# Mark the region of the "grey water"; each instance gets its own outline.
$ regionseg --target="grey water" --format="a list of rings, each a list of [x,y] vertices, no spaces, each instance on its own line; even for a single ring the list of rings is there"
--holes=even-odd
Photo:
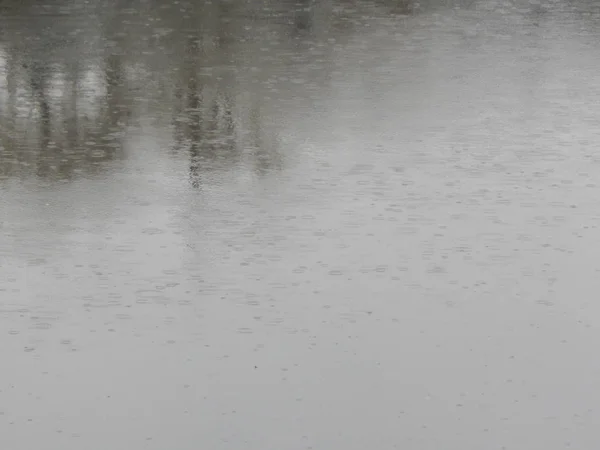
[[[600,4],[590,1],[550,0],[314,0],[212,1],[4,0],[0,2],[0,448],[8,450],[230,450],[385,450],[514,450],[595,449],[600,442],[600,302],[600,194]]]

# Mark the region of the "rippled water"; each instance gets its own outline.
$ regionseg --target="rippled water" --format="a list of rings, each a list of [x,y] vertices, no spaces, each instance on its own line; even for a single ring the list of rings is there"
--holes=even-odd
[[[339,0],[171,2],[148,1],[11,1],[0,1],[0,448],[9,450],[254,449],[523,449],[593,449],[599,440],[600,364],[595,353],[600,333],[600,266],[593,250],[600,241],[598,197],[600,118],[600,7],[592,1],[360,1]]]

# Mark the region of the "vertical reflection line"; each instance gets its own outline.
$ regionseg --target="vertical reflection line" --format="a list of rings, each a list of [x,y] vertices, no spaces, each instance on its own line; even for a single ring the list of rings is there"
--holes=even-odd
[[[200,155],[201,127],[201,99],[196,62],[200,55],[200,45],[198,37],[192,37],[188,40],[186,53],[188,70],[187,79],[187,106],[186,110],[188,114],[189,144],[190,160],[189,175],[191,184],[195,188],[199,188],[201,184],[200,177]]]

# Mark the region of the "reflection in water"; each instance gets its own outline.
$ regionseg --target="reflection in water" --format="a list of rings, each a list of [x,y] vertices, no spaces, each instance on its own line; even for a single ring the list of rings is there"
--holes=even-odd
[[[48,86],[49,78],[51,74],[48,65],[42,61],[33,61],[24,67],[27,72],[29,77],[32,97],[37,102],[42,142],[41,148],[46,148],[50,140],[51,126],[51,116],[48,95]]]
[[[1,20],[8,32],[1,36],[4,81],[0,98],[3,126],[2,173],[26,176],[34,163],[36,176],[49,179],[69,179],[79,174],[107,170],[107,162],[126,156],[128,135],[146,121],[162,122],[166,115],[172,116],[174,149],[189,155],[190,176],[194,185],[199,187],[203,171],[244,166],[263,175],[283,162],[277,148],[278,137],[271,128],[267,103],[289,95],[282,84],[290,81],[278,76],[264,84],[263,73],[276,73],[275,66],[301,59],[287,55],[292,48],[283,35],[270,32],[271,27],[286,27],[292,35],[316,32],[315,23],[319,23],[320,39],[326,39],[327,18],[331,9],[312,0],[295,0],[279,4],[273,3],[266,9],[238,2],[224,1],[203,4],[182,2],[176,6],[150,3],[124,8],[96,3],[85,6],[62,2],[45,5],[8,4]],[[26,14],[34,15],[38,30],[46,30],[44,36],[27,29]],[[100,23],[78,27],[86,12]],[[247,62],[254,64],[259,60],[263,64],[248,71]],[[317,42],[301,51],[312,52]],[[250,19],[254,25],[239,26]],[[271,21],[269,17],[290,19]]]
[[[25,66],[30,81],[31,93],[34,101],[37,101],[37,106],[39,118],[40,133],[39,142],[40,150],[38,154],[37,169],[37,175],[42,178],[46,178],[51,171],[51,161],[59,161],[59,165],[62,167],[59,148],[52,143],[52,119],[48,96],[48,92],[49,78],[51,75],[49,68],[44,62],[32,61],[31,64]],[[61,172],[60,167],[57,172]]]
[[[189,70],[185,71],[188,78],[187,91],[187,104],[184,113],[187,111],[189,115],[187,125],[181,118],[175,122],[186,126],[190,133],[177,133],[182,135],[186,138],[190,151],[190,178],[192,185],[196,188],[200,186],[200,154],[198,149],[198,145],[201,139],[200,127],[201,123],[200,106],[201,106],[200,95],[198,91],[198,77],[196,59],[199,55],[199,44],[197,38],[190,38],[187,50]]]
[[[32,14],[34,26],[29,30],[24,10],[15,4],[2,18],[4,27],[12,32],[3,36],[5,76],[4,91],[0,97],[3,110],[12,112],[2,120],[11,126],[3,128],[2,173],[28,177],[31,173],[42,179],[69,179],[79,173],[92,173],[102,168],[102,163],[114,159],[121,144],[127,122],[123,120],[129,114],[125,101],[127,97],[125,68],[118,52],[108,51],[105,62],[95,57],[99,54],[91,48],[79,44],[75,36],[82,40],[104,39],[104,36],[79,36],[84,32],[70,21],[70,6],[59,3],[49,5],[36,5]],[[100,78],[103,70],[104,81]]]
[[[273,127],[278,115],[271,106],[283,102],[295,103],[306,101],[312,90],[302,75],[309,69],[323,79],[327,78],[323,55],[343,41],[343,36],[362,24],[351,15],[378,7],[397,12],[410,9],[410,0],[378,1],[373,4],[346,1],[287,0],[263,5],[233,1],[164,3],[160,2],[138,2],[123,4],[96,2],[83,4],[60,1],[42,4],[31,2],[4,2],[0,24],[5,32],[0,36],[4,80],[0,88],[0,106],[2,113],[2,173],[28,177],[30,173],[44,179],[70,179],[80,174],[108,170],[110,161],[127,157],[128,136],[148,120],[156,126],[167,116],[172,117],[173,148],[180,154],[188,154],[191,183],[198,187],[205,171],[230,169],[241,166],[262,176],[281,165],[280,141]],[[277,74],[282,68],[299,71],[297,76],[287,78]]]
[[[310,32],[313,26],[314,2],[316,0],[297,0],[294,6],[294,25],[293,29],[297,34],[301,34]]]
[[[202,172],[213,169],[219,166],[223,167],[236,163],[235,125],[233,118],[231,97],[220,89],[223,87],[221,82],[206,84],[203,81],[209,81],[210,77],[202,76],[199,62],[203,56],[201,52],[201,38],[195,37],[190,37],[187,43],[182,80],[186,83],[176,89],[177,97],[183,101],[183,108],[178,109],[174,118],[176,142],[178,151],[187,149],[190,159],[190,179],[193,187],[200,187],[201,183]],[[221,47],[222,43],[218,44],[217,50]]]

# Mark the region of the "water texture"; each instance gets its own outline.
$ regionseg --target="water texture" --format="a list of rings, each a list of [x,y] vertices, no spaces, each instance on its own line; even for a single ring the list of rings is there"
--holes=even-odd
[[[482,450],[591,450],[600,443],[600,361],[596,356],[600,334],[600,261],[594,254],[600,244],[600,153],[600,7],[596,2],[560,0],[388,1],[326,0],[200,1],[0,0],[0,448],[4,450],[282,450]]]

